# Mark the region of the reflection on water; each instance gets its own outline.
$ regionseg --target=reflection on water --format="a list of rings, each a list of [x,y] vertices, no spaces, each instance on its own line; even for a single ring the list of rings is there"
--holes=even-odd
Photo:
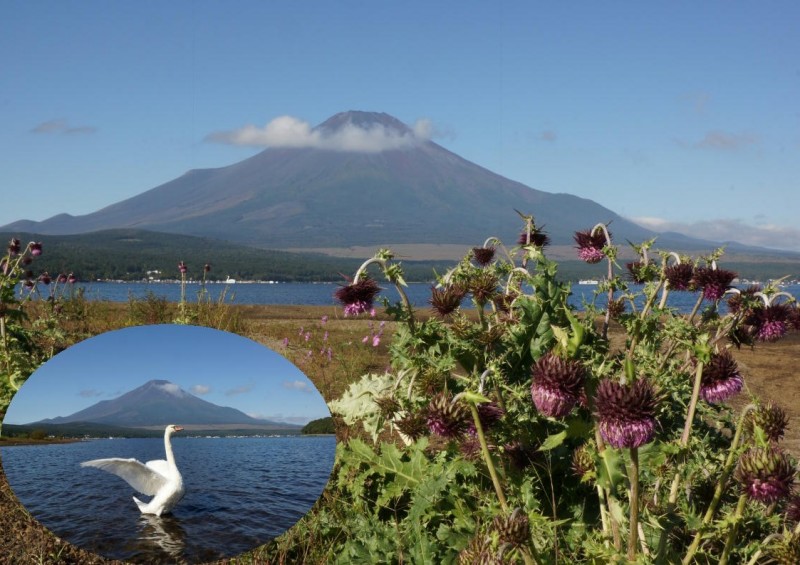
[[[201,563],[234,556],[266,543],[290,527],[311,508],[327,483],[333,464],[336,442],[333,436],[267,438],[178,438],[172,443],[184,477],[186,495],[170,514],[159,517],[141,515],[131,497],[137,493],[116,476],[80,468],[80,461],[115,456],[122,452],[140,460],[149,460],[163,456],[163,439],[118,439],[38,446],[2,447],[2,464],[12,491],[33,516],[56,535],[80,547],[112,559],[148,564]]]
[[[181,526],[179,520],[169,514],[160,517],[152,515],[140,515],[138,523],[139,533],[137,542],[139,553],[134,553],[131,561],[138,562],[155,563],[162,557],[167,559],[171,563],[184,562],[183,557],[186,546],[186,532]],[[143,562],[139,560],[140,555],[144,558]]]

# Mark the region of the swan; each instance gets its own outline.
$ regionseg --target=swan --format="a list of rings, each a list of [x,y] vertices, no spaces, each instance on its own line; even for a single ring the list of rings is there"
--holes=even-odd
[[[113,458],[98,459],[80,463],[81,467],[94,467],[114,474],[125,480],[128,484],[141,493],[154,496],[149,502],[145,503],[134,496],[133,499],[142,514],[152,514],[159,516],[170,512],[183,496],[185,491],[182,477],[177,467],[173,453],[170,439],[173,433],[183,430],[179,425],[168,425],[165,430],[164,437],[166,460],[154,460],[143,463],[135,459]]]

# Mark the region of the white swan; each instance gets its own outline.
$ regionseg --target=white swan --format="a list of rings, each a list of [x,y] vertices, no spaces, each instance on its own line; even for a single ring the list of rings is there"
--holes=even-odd
[[[177,467],[170,442],[171,435],[184,429],[178,425],[168,425],[165,430],[164,439],[166,455],[166,460],[154,460],[143,463],[135,459],[111,458],[93,460],[80,463],[82,467],[94,467],[115,474],[123,479],[136,490],[144,494],[154,496],[148,503],[141,501],[134,496],[134,500],[142,514],[152,514],[159,516],[170,512],[184,495],[184,489],[182,477]]]

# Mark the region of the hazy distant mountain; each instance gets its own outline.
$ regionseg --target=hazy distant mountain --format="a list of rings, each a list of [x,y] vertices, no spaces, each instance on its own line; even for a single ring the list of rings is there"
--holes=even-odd
[[[42,420],[34,424],[63,424],[77,422],[101,423],[115,426],[138,427],[173,424],[186,425],[223,425],[228,424],[253,425],[292,428],[296,426],[253,418],[234,408],[219,406],[201,399],[185,391],[176,385],[166,380],[152,380],[139,387],[114,399],[102,401],[68,416]]]
[[[553,194],[534,189],[501,176],[464,159],[433,142],[415,137],[408,126],[387,114],[350,111],[333,116],[312,131],[326,140],[347,129],[379,130],[399,138],[416,140],[396,148],[376,152],[348,151],[316,147],[270,148],[238,163],[217,169],[193,170],[176,179],[134,197],[84,216],[58,215],[42,222],[20,221],[1,228],[5,231],[27,231],[49,234],[71,234],[126,227],[210,237],[271,248],[319,248],[408,243],[450,243],[471,246],[493,234],[507,241],[515,240],[522,224],[514,209],[534,215],[556,244],[572,244],[572,233],[609,220],[617,240],[639,241],[655,235],[594,202],[568,194]]]

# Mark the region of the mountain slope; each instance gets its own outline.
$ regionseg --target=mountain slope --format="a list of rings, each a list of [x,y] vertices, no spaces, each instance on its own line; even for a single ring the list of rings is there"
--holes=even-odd
[[[41,222],[20,221],[2,228],[7,231],[21,230],[49,234],[71,234],[125,227],[211,237],[264,247],[320,248],[409,243],[451,243],[471,245],[493,234],[507,241],[514,240],[521,226],[514,209],[535,215],[538,225],[543,225],[555,244],[571,244],[573,231],[589,228],[599,221],[610,222],[617,238],[638,241],[654,235],[594,202],[571,195],[542,192],[505,178],[464,159],[431,141],[416,138],[414,142],[384,151],[348,151],[316,147],[269,148],[241,162],[223,168],[195,170],[151,190],[88,215],[76,217],[63,214]],[[335,115],[313,130],[326,140],[350,127],[367,131],[379,128],[395,136],[414,140],[411,130],[390,115],[367,112],[347,112]]]
[[[240,424],[253,425],[271,425],[283,427],[296,427],[288,425],[253,418],[234,408],[219,406],[201,399],[185,391],[176,385],[165,380],[152,380],[139,387],[114,399],[101,401],[89,407],[68,416],[42,420],[34,424],[63,424],[77,422],[91,422],[126,427],[141,427],[177,423],[183,425],[199,424],[204,425]]]

